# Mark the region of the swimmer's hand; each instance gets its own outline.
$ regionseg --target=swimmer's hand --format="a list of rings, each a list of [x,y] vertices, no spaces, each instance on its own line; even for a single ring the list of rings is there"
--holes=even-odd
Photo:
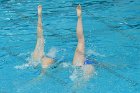
[[[41,16],[42,12],[42,6],[40,4],[38,7],[38,15]]]
[[[81,5],[79,4],[76,9],[77,11],[77,16],[80,17],[81,17],[82,12],[81,9]]]

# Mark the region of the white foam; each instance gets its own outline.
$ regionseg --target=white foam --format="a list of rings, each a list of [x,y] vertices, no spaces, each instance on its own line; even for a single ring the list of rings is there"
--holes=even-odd
[[[62,65],[64,68],[67,68],[71,65],[69,63],[63,62]]]
[[[91,50],[91,49],[87,51],[87,55],[89,56],[92,55],[104,57],[106,56],[103,54],[101,54],[95,51],[96,50]]]
[[[6,18],[6,20],[12,20],[10,18]]]
[[[78,78],[77,73],[75,70],[72,74],[72,75],[69,76],[69,78],[73,81],[74,81]]]
[[[26,68],[31,66],[31,64],[30,63],[26,63],[24,64],[15,66],[14,68],[17,69],[26,69]]]
[[[52,57],[50,58],[55,58],[56,56],[57,49],[54,47],[52,47],[47,54],[47,56]]]
[[[25,56],[31,53],[29,52],[25,53],[21,53],[17,56]]]
[[[73,81],[79,80],[81,76],[82,78],[83,74],[83,71],[82,70],[78,68],[74,68],[74,71],[71,73],[73,74],[68,77]]]

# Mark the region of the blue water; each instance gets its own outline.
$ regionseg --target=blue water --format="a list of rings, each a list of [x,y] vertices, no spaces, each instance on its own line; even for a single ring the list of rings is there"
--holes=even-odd
[[[139,93],[140,91],[140,71],[140,36],[140,1],[138,0],[0,0],[0,93]],[[95,65],[96,73],[91,79],[77,88],[73,88],[74,84],[70,77],[73,72],[71,65],[73,57],[77,42],[76,33],[75,34],[77,20],[75,8],[79,2],[82,6],[83,12],[83,21],[84,31],[86,43],[86,55],[90,54],[89,59],[96,59],[100,63],[105,66]],[[45,50],[46,54],[53,46],[57,49],[57,55],[56,59],[60,59],[63,63],[56,68],[52,69],[48,69],[48,73],[42,79],[37,79],[40,73],[40,67],[35,69],[32,67],[24,67],[17,70],[16,66],[27,64],[31,54],[34,49],[36,42],[37,11],[37,6],[42,3],[43,9],[43,25],[45,40]]]

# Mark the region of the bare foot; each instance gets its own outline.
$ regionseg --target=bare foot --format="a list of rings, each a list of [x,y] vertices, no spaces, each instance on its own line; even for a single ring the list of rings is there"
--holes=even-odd
[[[81,17],[82,11],[81,12],[82,8],[81,10],[81,5],[79,4],[76,9],[77,11],[77,16],[80,17]]]
[[[38,7],[38,15],[41,16],[42,12],[42,6],[40,4]]]

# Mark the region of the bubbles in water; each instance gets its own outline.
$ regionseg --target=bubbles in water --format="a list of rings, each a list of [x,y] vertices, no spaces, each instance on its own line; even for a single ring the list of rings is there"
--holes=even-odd
[[[95,51],[96,50],[91,50],[91,49],[87,51],[87,55],[90,56],[92,55],[104,57],[106,56],[103,54],[101,54]]]
[[[68,68],[70,65],[69,63],[64,63],[66,62],[62,63],[62,64],[64,68]]]
[[[27,64],[18,65],[13,68],[17,69],[25,69],[31,65],[29,63],[25,63]]]
[[[32,59],[32,55],[31,53],[31,58],[27,58],[26,61],[29,62],[21,65],[18,65],[13,68],[18,69],[25,69],[31,66],[35,66],[35,67],[39,64],[40,64],[41,61],[39,60],[34,62],[33,57]],[[57,50],[56,48],[52,47],[49,51],[47,55],[48,56],[52,58],[55,58]],[[20,56],[24,55],[24,53],[21,53]]]
[[[52,57],[50,58],[55,58],[56,56],[57,49],[54,47],[52,47],[47,54],[47,56]]]
[[[73,70],[72,75],[71,74],[69,78],[73,81],[75,81],[79,79],[83,76],[83,72],[82,69],[78,68],[74,68],[74,72]]]
[[[69,78],[73,81],[77,78],[76,74],[72,74]]]
[[[5,20],[12,20],[9,18],[5,18]]]
[[[31,55],[31,59],[29,56],[26,60],[26,62],[29,62],[21,65],[18,65],[13,68],[17,69],[25,69],[31,66],[35,66],[36,67],[40,62],[40,60],[39,60],[35,62],[33,61],[32,54]],[[27,55],[24,53],[20,53],[19,57],[20,56]],[[30,52],[26,53],[29,54],[29,53]]]

